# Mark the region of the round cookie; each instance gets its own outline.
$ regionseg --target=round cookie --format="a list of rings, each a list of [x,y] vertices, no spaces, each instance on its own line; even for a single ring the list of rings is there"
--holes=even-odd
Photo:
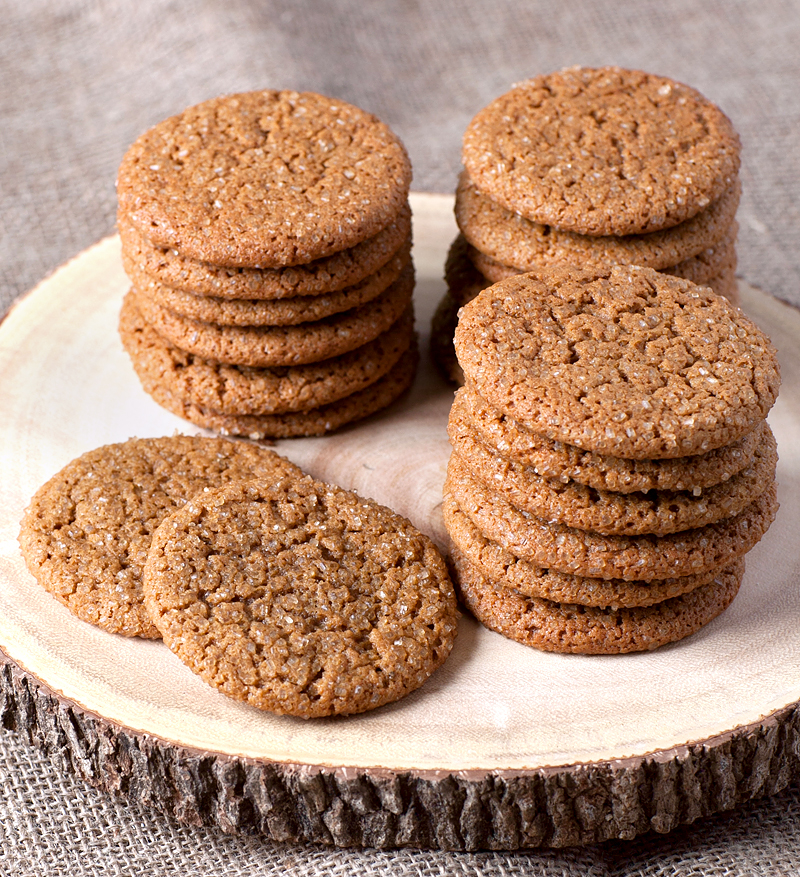
[[[615,578],[643,581],[692,575],[729,564],[749,551],[761,538],[773,521],[778,507],[776,489],[774,483],[738,515],[713,524],[663,536],[643,535],[636,536],[602,535],[557,524],[550,524],[516,508],[497,492],[489,490],[475,480],[454,455],[450,457],[444,488],[483,535],[517,556],[529,559],[537,565],[576,575],[598,578]]]
[[[289,326],[263,327],[220,326],[183,317],[159,306],[144,296],[136,295],[137,304],[145,320],[164,338],[182,350],[219,362],[243,366],[264,367],[294,366],[328,359],[348,352],[374,339],[396,321],[411,302],[414,286],[413,264],[408,263],[397,280],[378,297],[359,307],[321,320]]]
[[[449,293],[452,298],[459,306],[463,306],[491,283],[480,271],[470,258],[469,254],[472,249],[463,235],[459,234],[454,240],[449,248],[445,264],[444,278],[447,284]]]
[[[195,405],[230,415],[259,415],[303,411],[330,404],[344,397],[360,391],[386,374],[409,348],[413,338],[413,310],[410,306],[389,329],[367,344],[333,359],[304,365],[261,369],[221,364],[183,351],[166,341],[142,319],[130,292],[124,299],[120,315],[119,332],[124,347],[144,388],[159,385],[171,394]]]
[[[685,594],[648,607],[605,609],[574,604],[561,604],[525,595],[491,582],[455,550],[453,557],[458,594],[466,608],[485,626],[519,643],[547,651],[577,654],[609,655],[651,650],[682,639],[698,631],[726,609],[737,594],[744,572],[744,561],[740,560],[718,573],[713,581]]]
[[[464,380],[463,372],[458,363],[453,345],[453,336],[458,317],[459,305],[449,293],[445,293],[436,308],[431,323],[430,348],[431,356],[435,364],[445,379],[452,383],[459,385],[463,384]]]
[[[377,271],[354,286],[345,289],[313,296],[301,296],[279,299],[237,299],[200,295],[160,285],[151,280],[142,285],[135,285],[138,292],[160,306],[180,315],[197,321],[232,326],[270,326],[293,325],[319,320],[360,306],[373,300],[397,280],[405,266],[409,263],[411,246],[409,240],[405,246]]]
[[[155,246],[137,231],[124,214],[119,213],[117,222],[122,246],[123,267],[135,286],[145,287],[150,282],[195,294],[237,299],[277,299],[326,294],[355,285],[377,271],[403,247],[411,236],[411,207],[406,203],[393,221],[374,236],[350,248],[306,264],[281,268],[233,268],[187,259],[172,248]]]
[[[143,389],[161,406],[172,413],[199,426],[227,435],[245,436],[254,440],[324,435],[382,410],[398,399],[413,383],[418,362],[417,346],[414,342],[387,373],[364,389],[329,404],[303,411],[281,414],[247,415],[224,414],[198,405],[177,395],[160,383],[152,383],[142,378]]]
[[[622,235],[646,233],[674,226],[702,212],[733,184],[739,169],[740,140],[727,116],[693,88],[663,77],[614,67],[596,69],[575,67],[523,82],[482,109],[469,124],[463,138],[462,161],[475,185],[493,200],[535,222],[587,235]]]
[[[72,461],[36,492],[22,520],[19,541],[26,564],[39,583],[79,618],[113,633],[155,639],[159,634],[142,604],[141,578],[153,532],[164,518],[204,489],[239,480],[253,478],[277,480],[289,475],[301,477],[301,470],[272,451],[240,441],[177,435],[163,438],[134,439],[98,448]]]
[[[456,194],[455,213],[459,228],[470,245],[482,255],[483,261],[476,261],[477,268],[495,283],[503,278],[502,266],[514,266],[520,272],[545,268],[565,262],[576,264],[587,270],[604,269],[614,264],[632,264],[663,270],[697,256],[730,236],[741,192],[738,179],[721,197],[695,216],[673,227],[647,234],[593,236],[580,234],[533,222],[493,201],[477,189],[464,171],[460,176]]]
[[[724,270],[718,275],[707,280],[704,285],[708,286],[712,291],[728,300],[733,305],[738,307],[740,304],[740,299],[736,275],[735,268],[731,267]]]
[[[699,285],[708,285],[711,280],[728,271],[735,271],[738,262],[736,250],[736,239],[738,232],[738,223],[734,222],[727,236],[716,245],[708,248],[695,256],[672,266],[662,269],[663,273],[683,278]]]
[[[697,284],[708,285],[710,280],[725,271],[734,270],[737,264],[736,247],[736,235],[738,231],[738,225],[735,221],[729,230],[728,235],[718,244],[677,264],[658,269],[663,273],[684,278]],[[531,270],[538,270],[535,266],[526,268],[501,263],[482,253],[470,245],[466,254],[479,273],[487,279],[485,286]],[[553,261],[546,267],[570,264],[585,270],[587,261],[597,265],[597,271],[608,271],[613,264],[636,264],[605,259],[603,253],[598,253],[595,258],[584,260],[573,258]]]
[[[457,608],[445,563],[433,543],[399,515],[357,494],[307,478],[289,478],[276,483],[261,481],[230,486],[202,495],[168,518],[154,535],[145,572],[145,603],[168,646],[188,667],[226,695],[263,710],[306,718],[362,712],[396,700],[418,688],[449,655],[457,632]]]
[[[223,96],[203,102],[163,121],[139,137],[127,151],[118,170],[117,189],[120,211],[154,245],[173,248],[188,258],[225,266],[278,268],[311,262],[356,245],[382,230],[393,221],[407,201],[412,169],[403,145],[387,126],[372,115],[342,101],[307,92],[265,90]]]
[[[749,465],[758,446],[769,440],[769,428],[765,421],[736,442],[703,454],[688,457],[637,460],[601,455],[559,442],[554,442],[527,430],[523,426],[491,406],[468,386],[456,392],[449,418],[448,429],[454,432],[474,433],[483,443],[493,448],[510,461],[532,467],[540,476],[565,482],[571,480],[597,489],[628,493],[636,491],[665,490],[698,491],[726,481]]]
[[[544,478],[532,469],[506,460],[468,434],[451,432],[453,453],[474,478],[489,489],[497,492],[519,510],[527,512],[544,521],[601,534],[634,536],[648,534],[659,536],[705,526],[738,514],[774,482],[777,462],[777,447],[771,432],[767,442],[757,447],[752,463],[729,480],[696,493],[688,491],[659,491],[624,493],[600,490],[576,483]]]
[[[445,496],[442,507],[445,524],[453,544],[475,568],[491,581],[500,583],[525,595],[562,603],[570,603],[616,609],[620,607],[649,606],[690,591],[712,580],[718,571],[711,569],[699,574],[648,581],[628,581],[621,579],[601,579],[569,574],[538,566],[524,558],[517,557],[483,535],[460,509],[452,496]]]
[[[455,349],[466,378],[488,403],[540,435],[602,454],[637,459],[651,459],[699,454],[737,441],[764,419],[776,398],[780,381],[776,352],[766,335],[737,309],[709,289],[644,268],[614,266],[606,277],[573,269],[532,272],[492,285],[463,307],[455,334]]]

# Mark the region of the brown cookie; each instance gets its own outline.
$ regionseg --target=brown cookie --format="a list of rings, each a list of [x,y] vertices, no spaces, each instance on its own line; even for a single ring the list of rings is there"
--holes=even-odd
[[[731,237],[741,190],[738,180],[719,199],[695,216],[671,228],[647,234],[616,236],[597,236],[583,235],[533,222],[493,201],[477,189],[465,171],[460,177],[456,194],[455,211],[458,225],[467,241],[478,252],[474,262],[483,275],[495,282],[511,275],[503,272],[504,266],[513,266],[519,273],[566,263],[576,264],[587,270],[603,270],[614,264],[629,264],[663,270],[693,258]],[[711,270],[706,277],[719,272]],[[695,277],[680,274],[694,281]]]
[[[596,454],[564,443],[551,441],[528,430],[490,405],[471,388],[467,387],[456,392],[450,415],[450,430],[457,432],[473,433],[485,444],[497,450],[503,457],[522,465],[532,467],[540,476],[565,482],[571,480],[597,489],[628,493],[636,491],[667,490],[698,491],[726,481],[750,465],[757,447],[769,440],[769,428],[765,421],[735,443],[696,456],[650,460],[634,460]]]
[[[158,305],[180,315],[197,321],[232,326],[271,326],[294,325],[316,321],[358,307],[375,299],[397,280],[410,259],[410,239],[403,248],[376,272],[355,285],[345,289],[313,296],[301,296],[279,299],[237,299],[200,295],[160,285],[151,280],[143,286],[136,286],[137,291]]]
[[[481,486],[453,454],[449,462],[445,489],[482,534],[516,556],[528,559],[537,565],[580,576],[643,581],[692,575],[728,565],[754,547],[773,521],[778,507],[774,483],[738,515],[713,524],[663,536],[643,535],[636,536],[602,535],[557,524],[550,524],[514,507],[500,494]]]
[[[712,289],[715,293],[724,297],[732,304],[736,306],[740,306],[740,299],[735,269],[731,267],[724,270],[718,275],[707,280],[704,285]]]
[[[544,521],[601,534],[633,536],[647,534],[660,536],[700,527],[737,515],[774,482],[777,462],[777,449],[774,437],[769,433],[768,441],[757,447],[751,464],[725,482],[696,492],[658,490],[622,493],[596,489],[571,481],[565,482],[540,476],[534,469],[506,460],[468,433],[451,429],[450,434],[454,449],[453,453],[476,480],[502,496],[519,510],[527,512]]]
[[[145,602],[168,647],[194,672],[228,696],[264,710],[306,718],[362,712],[396,700],[417,689],[450,654],[457,631],[456,601],[444,561],[433,543],[398,514],[356,494],[306,477],[243,483],[204,494],[174,514],[154,533],[145,573]]]
[[[92,450],[68,464],[35,493],[22,521],[19,542],[28,568],[43,587],[81,619],[115,634],[153,638],[160,636],[142,603],[141,578],[153,532],[166,516],[202,491],[233,481],[256,478],[274,480],[303,474],[297,467],[270,450],[239,441],[176,435],[162,438],[133,439]]]
[[[711,280],[724,272],[735,270],[737,264],[736,245],[736,235],[738,231],[738,225],[735,221],[729,230],[728,236],[718,244],[705,250],[701,253],[677,264],[659,269],[661,273],[682,277],[697,284],[710,285]],[[537,268],[521,268],[500,263],[482,253],[470,246],[466,254],[476,268],[479,274],[486,277],[485,286]],[[600,271],[606,271],[616,262],[604,258],[601,252],[594,259],[586,260],[598,264]],[[586,264],[578,259],[565,259],[551,263],[555,267],[566,264],[571,264],[584,269]]]
[[[221,364],[183,351],[166,341],[142,319],[132,295],[128,293],[121,308],[119,330],[123,346],[130,357],[135,371],[145,389],[160,386],[172,395],[194,405],[228,415],[264,415],[309,410],[333,403],[365,388],[389,372],[412,343],[414,319],[411,307],[385,332],[361,347],[335,358],[305,365],[262,369]]]
[[[776,398],[780,381],[776,351],[767,337],[738,310],[706,288],[644,268],[617,266],[604,277],[575,270],[552,270],[521,275],[491,286],[462,308],[455,334],[455,349],[466,378],[483,398],[534,433],[598,453],[635,459],[651,459],[698,454],[735,442],[764,419]]]
[[[449,534],[454,545],[474,567],[490,580],[529,596],[541,598],[560,603],[570,603],[607,608],[638,606],[649,606],[690,591],[712,580],[718,571],[712,569],[699,574],[651,581],[628,581],[621,579],[601,579],[569,574],[537,565],[524,558],[517,557],[483,535],[460,509],[452,496],[447,495],[443,503],[443,517]]]
[[[621,654],[654,649],[694,634],[725,610],[737,594],[744,572],[744,561],[740,560],[720,571],[711,582],[685,594],[648,607],[608,609],[571,604],[563,604],[525,595],[490,581],[455,550],[453,557],[456,583],[460,599],[473,615],[485,626],[519,643],[547,651],[578,654]]]
[[[432,318],[430,341],[430,350],[432,359],[442,375],[450,382],[459,385],[463,384],[464,379],[463,372],[458,363],[453,345],[453,336],[458,317],[459,306],[449,293],[445,293],[438,305]]]
[[[353,247],[306,264],[282,268],[231,268],[188,259],[169,247],[157,247],[140,234],[123,213],[118,216],[118,225],[122,246],[123,267],[136,287],[146,287],[150,282],[195,294],[238,299],[277,299],[326,294],[355,285],[377,271],[403,248],[411,235],[411,207],[406,203],[392,223],[372,237]]]
[[[372,115],[342,101],[311,93],[265,90],[218,97],[192,107],[157,124],[135,141],[126,153],[119,168],[117,186],[120,212],[154,245],[173,248],[186,257],[223,266],[278,268],[307,263],[355,246],[393,223],[407,199],[411,177],[410,161],[401,143],[385,124]]]
[[[446,258],[444,277],[450,296],[460,306],[472,300],[478,293],[492,283],[479,271],[469,256],[472,249],[462,234],[458,234],[451,245]]]
[[[199,426],[228,435],[246,436],[254,440],[324,435],[385,409],[399,398],[413,384],[418,360],[417,346],[415,342],[385,375],[362,390],[326,405],[304,411],[281,414],[251,415],[224,414],[198,405],[175,394],[161,383],[143,383],[144,390],[161,406],[172,413]]]
[[[220,326],[187,318],[161,307],[146,297],[137,294],[137,305],[145,320],[164,338],[184,351],[219,362],[243,366],[268,367],[295,366],[319,361],[341,355],[367,343],[389,328],[400,316],[411,302],[414,286],[414,267],[408,263],[397,280],[377,298],[357,308],[320,320],[291,326],[257,327]]]
[[[475,115],[464,135],[462,160],[474,184],[493,200],[535,222],[588,235],[622,235],[647,233],[674,226],[702,212],[734,184],[739,168],[740,141],[729,119],[712,103],[694,89],[664,77],[613,67],[595,69],[575,67],[522,82]]]

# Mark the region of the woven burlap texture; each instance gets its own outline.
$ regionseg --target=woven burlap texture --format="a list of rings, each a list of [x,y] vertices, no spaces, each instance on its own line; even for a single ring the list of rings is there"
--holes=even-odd
[[[276,845],[255,838],[227,836],[215,830],[185,827],[159,814],[122,803],[91,788],[60,770],[58,763],[26,745],[14,734],[0,731],[0,874],[22,877],[94,877],[100,874],[199,877],[204,874],[231,877],[323,877],[455,877],[519,877],[538,874],[542,877],[661,877],[678,874],[711,877],[800,874],[800,852],[793,827],[800,823],[800,785],[795,785],[767,801],[707,820],[664,837],[652,835],[626,843],[611,843],[580,849],[518,853],[460,853],[407,850],[387,851],[340,850]]]

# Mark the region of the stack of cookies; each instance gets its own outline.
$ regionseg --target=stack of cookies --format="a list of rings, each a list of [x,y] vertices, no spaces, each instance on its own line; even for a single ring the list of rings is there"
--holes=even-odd
[[[412,383],[417,357],[412,308],[414,277],[410,253],[411,223],[408,195],[412,169],[402,144],[386,125],[357,107],[312,93],[262,91],[215,98],[162,122],[141,136],[125,154],[118,174],[118,221],[124,267],[133,285],[121,308],[120,335],[144,389],[162,406],[202,427],[256,438],[322,434],[387,406]]]
[[[517,276],[490,286],[462,309],[454,344],[467,383],[457,392],[448,423],[453,450],[445,483],[444,518],[452,543],[452,562],[463,602],[482,623],[517,641],[546,650],[583,653],[617,653],[655,648],[693,633],[725,609],[737,592],[744,568],[743,557],[761,538],[776,514],[776,446],[765,418],[777,395],[780,379],[775,351],[767,337],[734,306],[708,289],[646,268],[618,266],[602,274],[574,269],[551,269]]]
[[[565,264],[602,272],[616,264],[645,266],[707,286],[736,302],[736,211],[739,200],[739,139],[728,117],[694,89],[666,78],[612,67],[598,69],[574,68],[524,81],[477,113],[464,134],[462,158],[465,167],[457,186],[455,212],[460,234],[450,251],[446,273],[448,293],[440,304],[433,333],[436,359],[454,380],[460,379],[449,347],[458,309],[482,288],[516,274]]]

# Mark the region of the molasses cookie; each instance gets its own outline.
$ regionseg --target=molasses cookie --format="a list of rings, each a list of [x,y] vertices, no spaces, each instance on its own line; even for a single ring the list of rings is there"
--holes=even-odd
[[[221,326],[184,317],[158,305],[145,296],[136,295],[137,305],[145,320],[163,337],[182,350],[219,362],[243,366],[261,367],[292,366],[328,359],[350,351],[372,340],[391,326],[410,305],[414,287],[414,268],[409,262],[396,281],[378,297],[360,307],[320,320],[289,326]]]
[[[767,337],[736,308],[706,288],[644,268],[616,266],[605,276],[573,269],[543,271],[510,278],[483,291],[462,309],[455,335],[455,349],[466,378],[487,402],[537,434],[601,454],[637,459],[653,459],[698,454],[735,442],[763,421],[776,398],[780,381],[776,351]]]
[[[450,459],[444,488],[482,534],[516,556],[529,559],[538,566],[587,577],[644,581],[693,575],[730,564],[754,547],[772,523],[778,508],[776,488],[774,482],[753,502],[737,515],[712,524],[663,536],[645,535],[632,536],[603,535],[558,524],[551,524],[515,507],[500,494],[483,487],[453,454]]]
[[[275,481],[289,475],[301,477],[301,470],[272,451],[240,441],[175,435],[171,437],[136,439],[95,449],[72,461],[35,493],[22,521],[19,539],[26,565],[42,586],[79,618],[114,633],[151,638],[159,636],[141,602],[141,578],[152,535],[163,519],[198,493],[237,480],[257,478]]]
[[[674,226],[702,212],[734,184],[739,168],[740,139],[722,111],[693,88],[661,76],[613,67],[596,69],[575,67],[522,82],[475,115],[464,134],[462,160],[474,184],[491,199],[535,222],[587,235],[623,235],[647,233]]]
[[[434,313],[431,324],[430,349],[432,358],[443,377],[452,383],[460,385],[464,382],[463,371],[458,363],[453,345],[453,337],[458,318],[459,305],[448,291],[441,299]]]
[[[532,468],[540,476],[565,482],[571,480],[597,489],[627,493],[636,491],[673,490],[697,492],[728,480],[750,465],[757,447],[771,441],[769,427],[765,421],[736,442],[706,453],[687,457],[633,460],[597,454],[560,442],[555,442],[534,433],[490,405],[468,386],[457,391],[450,412],[448,430],[454,442],[460,433],[473,434],[508,460]]]
[[[375,299],[397,280],[410,260],[411,245],[409,240],[384,266],[354,286],[328,293],[279,299],[238,299],[201,295],[161,285],[152,280],[146,281],[144,286],[135,284],[137,291],[158,305],[181,316],[194,320],[230,326],[272,326],[293,325],[316,321],[358,307]]]
[[[254,368],[223,364],[184,352],[164,339],[143,320],[136,306],[134,296],[129,293],[124,300],[120,315],[119,332],[123,345],[144,388],[148,391],[156,385],[188,403],[226,415],[264,415],[308,410],[332,403],[361,390],[378,380],[390,370],[410,347],[413,339],[413,312],[410,307],[386,332],[361,347],[335,358],[305,365],[271,368]]]
[[[196,294],[230,298],[257,299],[277,299],[326,294],[358,284],[383,266],[407,244],[411,235],[411,210],[406,202],[394,221],[374,236],[352,247],[306,264],[281,268],[233,268],[188,259],[170,247],[158,247],[148,241],[121,212],[118,216],[118,227],[122,245],[123,267],[135,286],[145,288],[150,282]]]
[[[371,114],[342,101],[312,93],[265,90],[218,97],[192,107],[157,124],[136,140],[126,153],[119,168],[117,188],[120,211],[151,244],[177,250],[182,256],[220,266],[278,268],[309,263],[357,245],[392,224],[406,203],[412,172],[405,149],[388,127]]]
[[[527,559],[516,556],[482,534],[461,510],[451,495],[446,495],[443,502],[444,520],[454,546],[479,572],[490,580],[526,595],[561,603],[574,603],[605,608],[614,608],[634,606],[649,606],[690,591],[712,580],[717,572],[714,568],[698,574],[647,581],[594,578],[560,572],[554,569],[539,566]]]
[[[459,597],[474,616],[487,627],[515,641],[546,651],[587,654],[620,654],[654,649],[682,639],[696,632],[724,611],[736,596],[744,573],[744,561],[740,560],[718,573],[712,581],[689,592],[651,606],[610,609],[573,604],[563,604],[525,595],[490,581],[457,552],[452,554]]]
[[[509,461],[466,433],[455,434],[450,431],[454,455],[475,479],[491,490],[496,491],[519,510],[527,512],[544,521],[609,535],[634,535],[652,534],[658,536],[704,526],[738,514],[774,482],[777,462],[777,450],[774,438],[769,432],[769,440],[756,448],[754,458],[749,466],[726,481],[699,491],[651,490],[646,493],[636,492],[621,493],[589,487],[572,481],[565,482],[540,476],[533,468]]]
[[[456,194],[455,212],[460,230],[472,248],[470,252],[482,274],[496,283],[510,274],[502,274],[503,266],[514,266],[518,273],[566,263],[577,265],[587,270],[603,270],[614,264],[633,264],[662,271],[694,257],[731,237],[741,190],[738,180],[720,198],[694,217],[674,227],[648,234],[591,236],[583,235],[531,221],[491,200],[474,186],[466,173],[461,174]]]
[[[246,436],[254,440],[269,438],[288,438],[326,434],[387,408],[408,390],[414,379],[418,362],[418,351],[415,339],[392,368],[376,381],[363,389],[329,404],[307,410],[276,414],[247,415],[225,414],[197,404],[173,391],[164,383],[143,381],[143,388],[161,406],[172,413],[199,426],[228,435]]]
[[[248,482],[205,493],[168,518],[154,535],[145,572],[145,603],[165,642],[191,670],[228,696],[264,710],[306,718],[363,712],[402,697],[419,687],[451,652],[457,629],[456,601],[444,562],[432,542],[396,513],[356,494],[312,479],[291,477],[279,482]]]

